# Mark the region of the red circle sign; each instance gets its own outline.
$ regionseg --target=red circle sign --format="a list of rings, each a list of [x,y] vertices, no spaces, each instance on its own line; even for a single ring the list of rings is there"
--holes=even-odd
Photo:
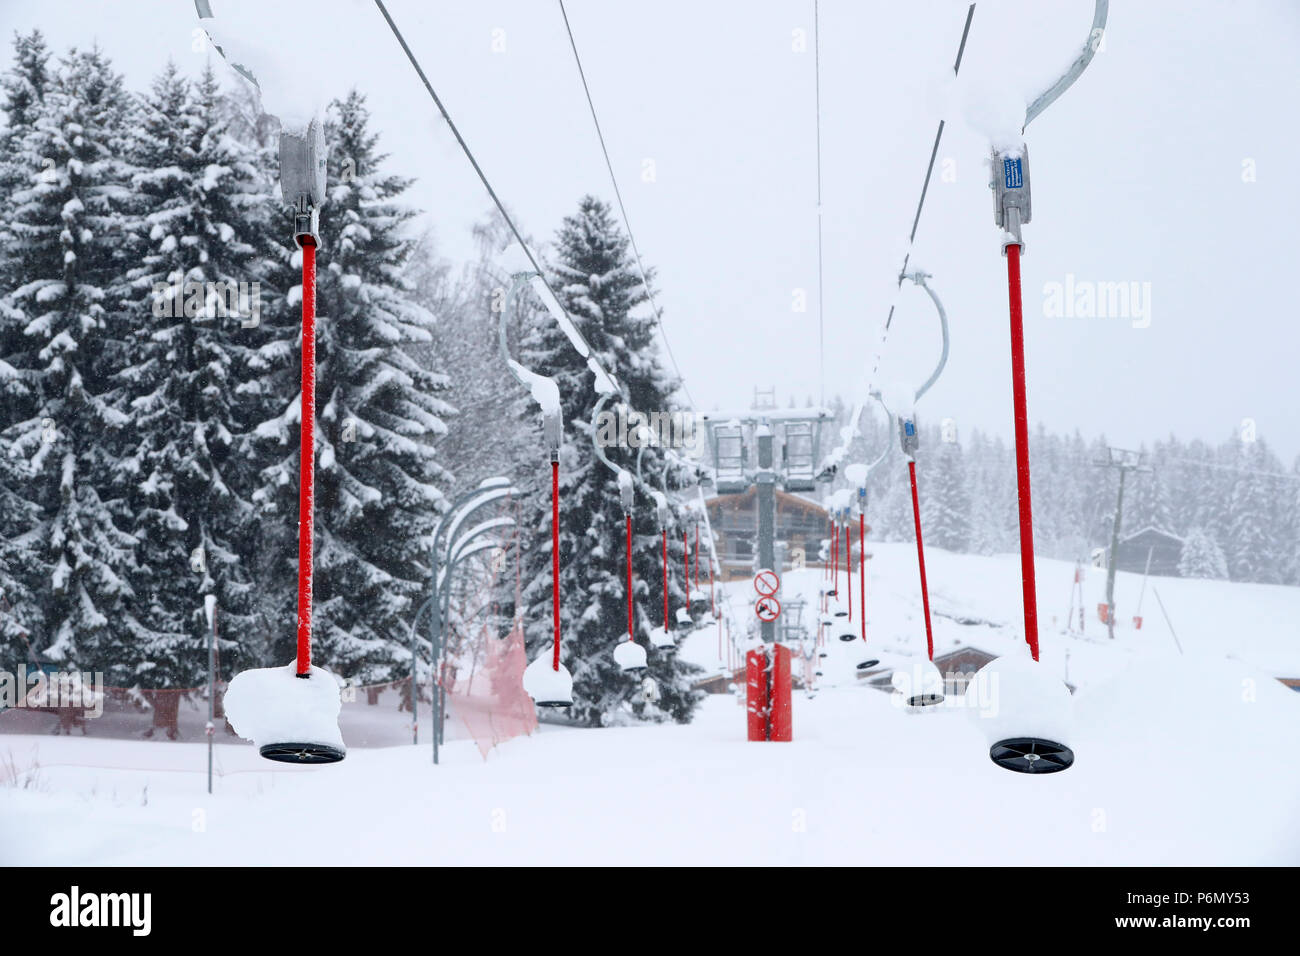
[[[776,572],[770,569],[760,569],[754,577],[754,587],[758,594],[765,597],[774,596],[780,588],[780,579]]]
[[[774,596],[766,595],[759,598],[755,605],[755,612],[760,621],[767,622],[775,621],[781,611],[781,607],[779,602]]]

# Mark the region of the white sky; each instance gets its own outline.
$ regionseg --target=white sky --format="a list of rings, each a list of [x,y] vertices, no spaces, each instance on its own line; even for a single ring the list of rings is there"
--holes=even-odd
[[[1300,319],[1294,295],[1300,192],[1295,104],[1300,100],[1300,4],[1283,0],[1114,0],[1104,49],[1077,85],[1027,130],[1034,195],[1024,276],[1030,417],[1055,429],[1078,428],[1126,445],[1176,435],[1221,441],[1247,417],[1287,460],[1300,452],[1296,379]],[[812,0],[656,0],[652,3],[568,0],[567,6],[642,253],[658,271],[665,325],[692,393],[705,409],[746,404],[754,386],[776,385],[781,403],[820,394],[818,363],[813,55],[792,50],[793,30],[812,28]],[[821,0],[826,394],[859,392],[890,300],[967,5],[961,0]],[[526,231],[547,239],[585,191],[613,199],[557,7],[552,0],[392,1],[388,5],[487,173]],[[954,115],[946,129],[913,260],[930,271],[952,321],[952,358],[944,378],[921,403],[920,414],[1011,435],[1005,275],[984,164],[988,140]],[[409,199],[427,211],[451,257],[470,255],[469,229],[490,203],[370,0],[313,0],[313,28],[294,28],[297,0],[267,12],[266,42],[306,65],[314,50],[324,92],[366,91],[393,169],[420,177]],[[187,0],[4,0],[0,33],[40,26],[56,49],[99,41],[137,90],[170,58],[196,72],[209,54],[193,51],[196,16]],[[1093,0],[979,0],[962,70],[973,96],[1003,87],[1031,91],[1071,59],[1091,21]],[[1078,281],[1150,283],[1150,327],[1122,318],[1050,318],[1044,315],[1044,283],[1065,281],[1068,272]],[[922,290],[905,286],[886,351],[886,377],[921,378],[939,345],[933,310]],[[808,311],[792,310],[795,289],[807,289]],[[1257,182],[1242,182],[1245,160],[1254,161]],[[655,182],[641,180],[644,161],[654,161]]]

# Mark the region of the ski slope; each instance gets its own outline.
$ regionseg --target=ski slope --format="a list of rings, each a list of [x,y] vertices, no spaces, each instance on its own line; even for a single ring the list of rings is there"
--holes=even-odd
[[[1036,777],[1009,773],[991,764],[977,718],[959,703],[908,714],[887,694],[862,686],[851,666],[861,646],[831,644],[823,686],[813,698],[795,692],[793,744],[745,743],[743,708],[728,694],[708,697],[693,724],[583,730],[543,725],[536,734],[501,745],[484,762],[471,741],[448,741],[441,766],[432,767],[427,746],[353,747],[344,763],[311,769],[269,764],[246,745],[219,744],[216,794],[205,794],[205,748],[200,744],[8,735],[1,737],[0,864],[201,865],[268,864],[915,864],[1300,864],[1299,696],[1273,679],[1280,672],[1298,673],[1295,626],[1300,590],[1196,581],[1156,580],[1186,653],[1180,656],[1153,607],[1140,631],[1122,627],[1112,644],[1094,622],[1098,571],[1085,582],[1094,611],[1082,639],[1051,630],[1051,613],[1068,602],[1072,565],[1043,560],[1039,566],[1045,666],[1069,666],[1074,695],[1076,764],[1064,773]],[[997,653],[1019,640],[1018,566],[1015,559],[934,553],[931,559],[937,612],[992,622],[966,625],[936,616],[938,652],[964,642]],[[869,630],[889,658],[901,664],[925,645],[909,545],[874,545],[868,585]],[[706,627],[691,637],[680,653],[716,667],[716,630]],[[786,575],[786,594],[817,591],[820,570]],[[1117,601],[1125,617],[1139,582],[1121,574]],[[745,612],[747,581],[728,585],[736,612]]]
[[[1083,568],[1084,631],[1078,634],[1078,610],[1072,615],[1073,633],[1066,629],[1075,564],[1039,557],[1036,561],[1041,660],[1076,687],[1117,674],[1134,661],[1149,658],[1156,661],[1187,655],[1234,658],[1278,678],[1300,678],[1300,587],[1150,576],[1141,606],[1142,628],[1132,626],[1142,587],[1142,575],[1119,571],[1116,578],[1117,634],[1112,642],[1098,616],[1097,605],[1105,602],[1105,568]],[[995,654],[1007,653],[1024,642],[1019,555],[984,556],[952,553],[927,546],[926,552],[936,656],[966,645]],[[925,653],[925,637],[914,544],[868,542],[866,593],[869,642],[873,655],[894,661]],[[817,567],[785,575],[781,600],[802,596],[808,601],[809,617],[825,580]],[[715,673],[718,668],[716,632],[707,629],[692,636],[682,651],[685,658]],[[745,580],[725,586],[733,614],[747,624],[752,618],[753,587]],[[827,663],[827,681],[835,684],[853,676],[835,668],[838,657]],[[852,583],[856,624],[861,585],[855,572]],[[1166,620],[1156,599],[1157,592],[1169,616]]]

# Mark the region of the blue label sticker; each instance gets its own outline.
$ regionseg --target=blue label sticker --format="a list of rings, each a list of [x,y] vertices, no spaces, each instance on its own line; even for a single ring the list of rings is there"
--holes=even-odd
[[[910,437],[915,434],[915,430],[914,425],[911,421],[907,421],[904,426],[905,434]]]
[[[1019,158],[1006,158],[1004,161],[1004,174],[1005,188],[1010,189],[1015,189],[1022,188],[1023,184],[1021,161]]]

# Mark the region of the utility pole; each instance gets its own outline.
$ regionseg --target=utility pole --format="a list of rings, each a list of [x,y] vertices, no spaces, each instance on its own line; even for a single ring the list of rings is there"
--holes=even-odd
[[[1152,469],[1144,464],[1144,456],[1141,452],[1117,448],[1109,446],[1107,459],[1094,462],[1095,466],[1112,468],[1118,470],[1119,476],[1116,508],[1112,523],[1110,552],[1108,562],[1106,592],[1108,637],[1113,640],[1115,615],[1114,585],[1116,577],[1119,540],[1122,521],[1122,510],[1126,477],[1130,472],[1143,474],[1151,473]]]

